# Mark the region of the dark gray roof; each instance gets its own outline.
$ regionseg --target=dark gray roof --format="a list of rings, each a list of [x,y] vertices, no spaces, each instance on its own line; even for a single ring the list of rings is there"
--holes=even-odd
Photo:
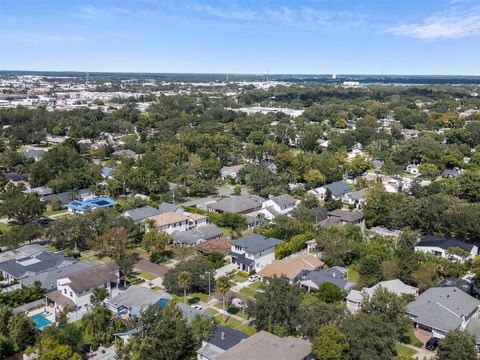
[[[219,211],[223,212],[236,213],[243,213],[255,210],[261,208],[264,199],[258,197],[248,196],[233,196],[215,203],[209,204],[208,208]]]
[[[249,336],[240,331],[233,329],[229,327],[217,325],[214,332],[213,336],[208,341],[209,343],[218,347],[224,350],[227,350],[232,347],[239,343],[245,339]]]
[[[473,283],[470,282],[464,279],[456,278],[446,278],[436,285],[436,287],[456,287],[465,292],[470,295],[472,292],[473,287]]]
[[[254,259],[247,258],[246,259],[245,254],[241,254],[234,252],[230,252],[229,254],[236,263],[239,263],[244,265],[247,267],[251,266],[254,262]]]
[[[351,211],[343,209],[337,209],[332,211],[331,211],[327,214],[331,217],[336,217],[343,221],[348,222],[355,222],[360,220],[364,218],[364,215],[362,211],[357,210]]]
[[[333,266],[333,267],[322,270],[322,272],[323,274],[337,278],[341,278],[344,279],[347,273],[347,269],[343,267],[337,266]]]
[[[471,252],[475,245],[471,244],[452,238],[443,238],[431,235],[427,235],[424,240],[417,243],[416,246],[422,247],[438,247],[446,250],[453,247],[458,247],[463,249],[469,252]]]
[[[55,269],[31,276],[18,280],[23,284],[28,286],[37,281],[41,282],[43,288],[47,289],[49,291],[53,291],[57,289],[57,279],[63,278],[68,275],[99,265],[96,263],[85,262],[81,261],[58,269]]]
[[[151,206],[147,205],[139,208],[129,210],[124,212],[122,215],[131,218],[135,223],[140,222],[149,217],[155,216],[160,214],[164,212]]]
[[[43,196],[42,195],[41,200],[46,202],[51,201],[57,201],[59,202],[61,206],[66,206],[72,201],[76,199],[81,199],[83,195],[87,195],[93,192],[89,189],[82,189],[77,192],[72,191],[68,192],[65,192],[54,194]]]
[[[435,287],[427,290],[416,298],[417,299],[407,305],[407,312],[414,318],[415,322],[444,331],[449,331],[457,329],[462,323],[462,316],[468,317],[479,308],[480,301],[472,297],[456,287]]]
[[[49,251],[43,251],[43,252],[27,257],[14,260],[11,260],[0,263],[0,270],[5,272],[18,279],[26,276],[38,274],[43,272],[73,264],[75,259],[64,257],[63,253],[53,253]]]
[[[328,215],[328,210],[324,207],[320,206],[313,209],[315,211],[316,215],[317,222],[327,219]]]
[[[319,222],[319,226],[327,228],[333,226],[341,225],[340,219],[336,217],[330,217],[326,219]]]
[[[7,180],[14,181],[12,182],[26,181],[28,180],[28,176],[25,174],[20,174],[16,172],[9,172],[3,174],[3,177]]]
[[[253,254],[275,247],[283,242],[275,238],[267,238],[261,235],[253,234],[246,237],[232,241],[232,244],[241,247],[246,251]]]
[[[175,212],[182,207],[172,204],[166,202],[162,202],[159,206],[158,209],[160,212],[161,213],[171,212]]]
[[[295,204],[296,202],[296,200],[291,196],[287,194],[283,194],[272,198],[270,199],[275,202],[278,206],[283,207],[291,204]]]
[[[357,201],[358,201],[364,198],[368,189],[369,188],[367,188],[352,192],[349,195],[349,197]]]
[[[337,196],[335,197],[341,196],[351,191],[351,188],[349,184],[344,181],[340,181],[332,183],[323,186],[325,188],[331,191],[332,195]]]
[[[46,247],[38,244],[28,244],[30,245],[25,245],[15,249],[7,251],[0,252],[0,263],[10,260],[19,259],[31,256],[49,250]]]
[[[353,285],[352,283],[342,277],[335,277],[330,273],[323,270],[318,271],[312,271],[306,276],[302,282],[310,281],[314,283],[318,287],[324,283],[330,282],[331,283],[338,286],[341,290],[349,290]]]
[[[174,231],[171,235],[173,239],[173,243],[178,243],[188,245],[194,245],[201,241],[214,239],[222,236],[223,234],[222,230],[217,226],[213,224],[206,224],[194,229],[186,231]]]
[[[80,293],[89,289],[99,286],[108,282],[115,281],[119,280],[118,271],[119,273],[119,268],[117,264],[113,262],[101,264],[96,266],[70,275],[65,277],[70,280],[69,287],[77,293]]]

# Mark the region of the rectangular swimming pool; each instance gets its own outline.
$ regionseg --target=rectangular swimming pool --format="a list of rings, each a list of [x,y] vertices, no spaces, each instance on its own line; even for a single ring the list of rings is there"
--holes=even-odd
[[[35,324],[36,329],[40,330],[45,327],[51,324],[52,322],[44,317],[42,314],[37,314],[33,316],[32,315],[31,319]]]

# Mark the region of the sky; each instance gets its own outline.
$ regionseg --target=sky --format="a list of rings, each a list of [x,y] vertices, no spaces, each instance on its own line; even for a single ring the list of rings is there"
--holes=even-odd
[[[480,75],[480,0],[211,0],[0,0],[0,70],[6,70],[196,73],[301,74],[333,74]]]

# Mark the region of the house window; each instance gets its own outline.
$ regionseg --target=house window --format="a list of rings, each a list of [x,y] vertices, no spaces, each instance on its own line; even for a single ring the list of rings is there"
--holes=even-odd
[[[70,297],[73,297],[73,292],[70,291]]]
[[[67,289],[62,289],[64,290],[64,294],[67,294]]]

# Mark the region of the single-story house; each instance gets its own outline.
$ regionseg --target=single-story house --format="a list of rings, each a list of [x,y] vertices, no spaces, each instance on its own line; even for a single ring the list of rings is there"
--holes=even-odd
[[[322,284],[327,283],[331,283],[337,286],[344,291],[350,291],[353,287],[354,284],[346,278],[346,272],[341,272],[336,269],[331,270],[329,269],[324,269],[326,270],[312,271],[306,275],[304,279],[300,281],[301,285],[309,290],[318,290]]]
[[[148,205],[142,207],[125,211],[122,215],[122,216],[130,218],[136,223],[138,223],[142,222],[146,219],[154,216],[162,214],[163,212],[158,209]]]
[[[163,308],[173,299],[171,295],[164,291],[155,291],[146,287],[133,285],[126,290],[111,298],[105,302],[105,305],[118,317],[126,315],[130,317],[138,317],[142,311],[152,305],[157,305]]]
[[[189,325],[196,315],[204,316],[208,318],[212,317],[211,313],[207,310],[200,310],[192,307],[182,302],[178,302],[175,306],[180,309],[185,320],[189,323]]]
[[[312,344],[302,339],[291,337],[280,337],[262,330],[253,335],[217,356],[216,360],[265,360],[270,359],[293,360],[313,360],[314,356],[312,353]]]
[[[81,214],[85,213],[94,209],[107,208],[111,207],[117,204],[116,201],[106,196],[100,196],[91,199],[83,200],[75,200],[69,203],[67,207],[68,207],[69,212],[76,214],[76,213]]]
[[[179,205],[171,204],[166,202],[162,202],[159,206],[158,209],[160,212],[161,213],[173,212],[179,214],[183,214],[185,213],[184,209],[180,206]]]
[[[439,237],[431,235],[427,235],[424,240],[422,240],[415,245],[415,251],[419,251],[432,254],[440,257],[455,261],[463,262],[468,259],[472,259],[478,255],[478,248],[476,245],[464,242],[453,238],[443,237]],[[469,255],[463,256],[458,254],[454,254],[448,251],[453,248],[459,248],[465,251]]]
[[[173,240],[173,244],[180,245],[192,246],[197,245],[203,242],[208,241],[219,238],[223,236],[223,232],[217,225],[213,224],[206,224],[190,230],[185,231],[181,231],[175,230],[171,234]]]
[[[218,202],[209,204],[207,206],[209,211],[214,211],[220,213],[232,213],[247,214],[261,209],[264,199],[258,196],[251,195],[249,196],[233,196],[229,198],[224,199]]]
[[[394,279],[393,280],[383,281],[369,288],[365,287],[360,291],[352,289],[347,296],[346,299],[347,308],[353,312],[357,312],[361,309],[363,302],[365,298],[370,298],[373,296],[377,289],[382,288],[386,290],[399,296],[406,295],[418,296],[418,288],[413,287],[403,283],[400,279]]]
[[[309,190],[308,192],[313,194],[317,196],[322,199],[325,199],[328,189],[331,193],[333,199],[341,198],[348,193],[352,191],[351,186],[345,181],[339,181],[324,185],[315,189]]]
[[[234,346],[248,338],[249,336],[238,330],[233,329],[229,327],[217,325],[211,338],[202,341],[202,346],[197,352],[197,360],[216,360],[218,356]]]
[[[455,287],[434,287],[427,290],[416,298],[417,299],[407,305],[407,313],[418,328],[431,332],[433,337],[443,338],[447,332],[458,329],[464,330],[471,319],[477,317],[478,312],[480,305],[480,301],[469,295],[463,291]]]
[[[300,254],[280,260],[275,260],[257,273],[263,277],[287,277],[291,283],[297,283],[306,276],[309,272],[321,269],[324,265],[323,261],[314,256],[307,254]]]
[[[39,199],[43,202],[47,203],[47,204],[51,202],[56,203],[62,208],[67,207],[68,204],[74,200],[84,200],[93,199],[96,195],[89,189],[82,189],[77,191],[64,192],[60,193],[43,196]]]
[[[348,223],[354,225],[359,225],[363,230],[364,226],[364,216],[363,212],[359,210],[355,210],[351,211],[343,209],[336,209],[328,213],[328,218],[334,218],[338,219],[338,224],[345,225]]]

